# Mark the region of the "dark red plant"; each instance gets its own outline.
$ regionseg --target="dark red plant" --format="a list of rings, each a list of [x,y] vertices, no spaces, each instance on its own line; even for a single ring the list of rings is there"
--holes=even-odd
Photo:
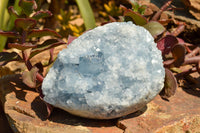
[[[39,19],[51,16],[52,15],[50,11],[38,11],[37,6],[37,4],[35,0],[20,0],[18,5],[22,8],[22,13],[20,14],[11,7],[9,7],[9,9],[10,13],[15,15],[17,18],[15,21],[15,31],[3,32],[5,31],[0,31],[0,35],[16,39],[13,43],[8,43],[8,47],[11,48],[15,48],[21,50],[21,54],[19,54],[15,52],[0,52],[0,66],[3,66],[12,61],[15,61],[24,62],[28,70],[28,71],[23,72],[22,79],[23,83],[24,83],[31,88],[36,88],[41,85],[42,82],[44,77],[42,74],[43,70],[43,66],[41,62],[40,61],[34,65],[30,62],[30,59],[34,57],[36,55],[44,51],[49,49],[50,51],[50,59],[48,64],[47,65],[51,64],[54,60],[53,53],[53,48],[55,47],[66,43],[60,39],[49,39],[45,41],[42,43],[38,43],[37,41],[40,37],[47,36],[52,36],[60,38],[62,37],[59,34],[54,31],[50,29],[38,29],[36,26]],[[51,106],[47,104],[47,108],[49,113],[48,115],[50,115]],[[39,88],[38,90],[43,97],[42,92]],[[33,41],[34,39],[35,37],[35,41]]]

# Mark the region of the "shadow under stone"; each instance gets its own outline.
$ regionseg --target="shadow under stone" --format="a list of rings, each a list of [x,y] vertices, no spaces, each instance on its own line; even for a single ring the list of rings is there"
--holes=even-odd
[[[65,124],[67,125],[78,126],[78,125],[90,127],[107,127],[116,126],[117,120],[118,119],[106,120],[97,120],[84,118],[73,115],[61,109],[57,108],[54,107],[53,111],[51,115],[48,119],[50,121],[57,123]],[[45,103],[38,97],[36,97],[31,104],[31,109],[35,112],[38,117],[39,118],[43,121],[47,120],[47,111]]]
[[[61,109],[55,107],[51,115],[48,119],[48,120],[53,122],[58,123],[74,126],[80,126],[78,125],[89,127],[109,127],[116,126],[118,121],[120,118],[106,120],[92,119],[85,118],[73,115]],[[31,104],[31,107],[34,112],[35,110],[36,115],[43,121],[47,120],[47,111],[45,103],[38,97],[36,97]],[[142,114],[146,111],[147,107],[146,105],[145,107],[144,107],[138,111],[127,116],[126,117],[126,118],[124,117],[126,119],[134,117],[136,117]],[[123,117],[121,118],[123,119]]]
[[[133,119],[131,118],[137,117],[143,114],[147,109],[147,105],[144,106],[144,107],[137,111],[126,116],[120,118],[120,120],[129,119]]]

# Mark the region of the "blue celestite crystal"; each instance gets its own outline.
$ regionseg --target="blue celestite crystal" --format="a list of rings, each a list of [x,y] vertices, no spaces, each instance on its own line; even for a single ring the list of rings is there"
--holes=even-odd
[[[157,48],[153,38],[147,30],[130,22],[114,22],[96,28],[85,33],[71,43],[68,48],[63,50],[60,52],[56,61],[46,76],[42,85],[42,89],[45,96],[43,100],[53,105],[69,112],[69,113],[84,117],[98,119],[108,119],[120,117],[136,111],[148,103],[160,92],[164,85],[165,72],[163,66],[161,53]]]
[[[79,65],[78,69],[79,67],[78,71],[85,76],[88,75],[88,76],[91,75],[97,75],[103,71],[105,67],[104,64],[104,59],[103,54],[102,52],[98,52],[97,55],[89,55],[82,57],[79,58]]]

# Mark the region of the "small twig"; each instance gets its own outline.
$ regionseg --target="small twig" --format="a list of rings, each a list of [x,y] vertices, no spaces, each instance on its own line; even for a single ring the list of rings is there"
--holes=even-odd
[[[167,11],[169,11],[174,10],[172,11],[177,10],[184,10],[184,8],[178,8],[174,6],[172,6],[172,7],[167,9]]]
[[[38,73],[37,72],[36,78],[38,81],[42,83],[44,79],[44,77]]]
[[[189,43],[185,43],[183,44],[189,47],[192,47],[196,45]]]
[[[174,30],[171,34],[171,35],[176,36],[177,36],[184,31],[185,27],[185,24],[181,24],[175,29],[177,30]]]
[[[199,47],[196,47],[196,48],[185,56],[187,58],[193,57],[194,56],[199,53],[200,49]]]
[[[28,59],[27,55],[26,55],[25,51],[22,51],[23,60],[24,60],[26,66],[29,71],[32,69],[32,65]],[[23,30],[21,40],[21,44],[24,44],[26,41],[27,33],[28,32],[24,31]]]
[[[182,65],[192,64],[196,64],[199,63],[200,59],[200,54],[199,56],[195,56],[190,58],[185,59],[184,63]],[[169,60],[163,62],[164,67],[168,68],[172,66],[174,64],[175,60],[173,59]]]
[[[193,50],[189,50],[191,49],[186,45],[184,43],[185,48],[188,53],[191,53],[192,51]]]
[[[200,60],[200,54],[199,56],[195,56],[190,58],[185,59],[184,63],[181,65],[193,64],[197,64]]]
[[[151,20],[154,21],[158,20],[163,11],[165,11],[172,2],[174,0],[168,0],[161,8],[152,18]]]
[[[166,68],[170,68],[171,64],[172,66],[175,60],[173,59],[170,60],[167,60],[163,62],[163,66]]]

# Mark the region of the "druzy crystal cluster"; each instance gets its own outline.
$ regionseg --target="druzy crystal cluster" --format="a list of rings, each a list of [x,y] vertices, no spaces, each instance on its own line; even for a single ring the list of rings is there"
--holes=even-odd
[[[79,37],[70,44],[67,49],[62,50],[59,54],[57,59],[45,78],[42,87],[43,92],[45,96],[44,99],[47,102],[72,114],[84,117],[98,119],[110,119],[120,117],[136,111],[148,103],[163,89],[165,73],[163,66],[161,53],[157,48],[153,38],[149,32],[142,27],[134,25],[132,22],[114,22],[96,28],[87,32]]]

